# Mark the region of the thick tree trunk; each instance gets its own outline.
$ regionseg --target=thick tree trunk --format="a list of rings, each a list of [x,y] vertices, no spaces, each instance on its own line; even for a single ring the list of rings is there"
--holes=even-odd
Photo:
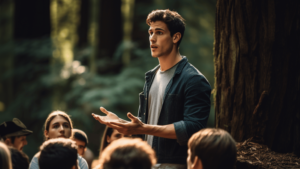
[[[300,156],[300,109],[298,105],[300,101],[300,71],[299,67],[300,59],[300,1],[290,0],[285,1],[281,0],[226,0],[218,0],[217,5],[214,51],[215,59],[215,93],[216,127],[223,128],[230,132],[233,137],[238,141],[242,141],[248,138],[253,137],[256,141],[267,145],[272,149],[279,152],[294,152]]]

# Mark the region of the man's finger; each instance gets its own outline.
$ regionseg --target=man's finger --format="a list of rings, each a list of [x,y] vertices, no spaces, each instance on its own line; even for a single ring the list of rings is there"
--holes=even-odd
[[[136,117],[129,112],[128,111],[127,116],[131,121],[135,122],[137,119],[137,117]]]
[[[122,128],[127,126],[125,125],[127,124],[122,123],[114,122],[110,122],[108,123]]]
[[[100,111],[101,111],[107,115],[110,113],[103,107],[100,107]]]
[[[115,128],[113,129],[120,130],[120,131],[124,128],[118,125],[120,123],[110,122],[109,121],[108,126],[111,128]]]

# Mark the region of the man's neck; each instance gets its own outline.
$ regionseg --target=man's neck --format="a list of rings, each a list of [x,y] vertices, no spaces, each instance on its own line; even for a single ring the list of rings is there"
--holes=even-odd
[[[165,71],[171,68],[179,62],[182,58],[180,54],[178,49],[175,51],[173,51],[167,56],[158,57],[159,62],[161,71]]]

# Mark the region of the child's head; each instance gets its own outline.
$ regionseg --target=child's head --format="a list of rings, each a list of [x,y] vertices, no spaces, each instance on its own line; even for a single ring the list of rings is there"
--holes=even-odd
[[[228,132],[222,129],[206,128],[208,129],[203,129],[194,134],[189,140],[188,145],[188,157],[187,159],[188,169],[196,169],[200,168],[207,169],[226,169],[233,168],[236,160],[237,153],[236,144],[234,140]]]

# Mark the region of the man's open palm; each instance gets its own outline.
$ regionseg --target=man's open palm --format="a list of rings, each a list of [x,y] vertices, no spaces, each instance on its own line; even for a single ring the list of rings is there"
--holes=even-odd
[[[100,106],[100,111],[101,111],[105,114],[107,115],[105,116],[103,116],[97,115],[93,113],[92,115],[95,119],[101,123],[106,125],[110,122],[120,122],[120,118],[115,114],[106,110],[105,108],[101,107]]]

